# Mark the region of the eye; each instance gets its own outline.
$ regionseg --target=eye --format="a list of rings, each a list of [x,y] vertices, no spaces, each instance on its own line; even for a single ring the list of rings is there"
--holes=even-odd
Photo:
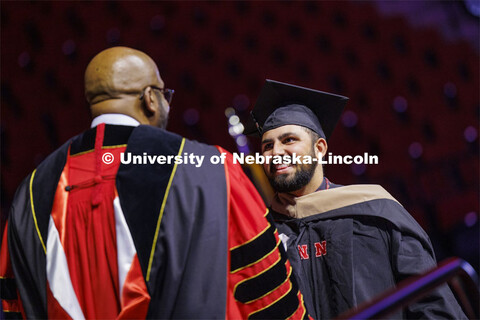
[[[262,150],[263,148],[262,152],[265,152],[272,149],[273,147],[273,143],[267,143],[263,146]]]
[[[294,142],[298,140],[294,137],[286,137],[282,142],[285,144],[293,143]]]

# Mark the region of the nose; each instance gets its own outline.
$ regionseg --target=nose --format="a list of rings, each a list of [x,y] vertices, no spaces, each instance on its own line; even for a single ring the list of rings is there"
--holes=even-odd
[[[272,155],[279,155],[281,156],[285,154],[285,150],[281,143],[277,142],[275,142],[272,149]]]

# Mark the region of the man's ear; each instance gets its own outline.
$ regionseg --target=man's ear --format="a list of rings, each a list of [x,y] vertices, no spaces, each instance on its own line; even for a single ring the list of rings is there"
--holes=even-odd
[[[147,87],[144,92],[143,105],[144,110],[147,117],[150,117],[155,114],[156,109],[155,104],[155,100],[156,98],[154,93],[151,87]]]
[[[323,138],[319,138],[315,144],[315,148],[317,152],[322,154],[322,157],[326,155],[328,147],[326,140]]]

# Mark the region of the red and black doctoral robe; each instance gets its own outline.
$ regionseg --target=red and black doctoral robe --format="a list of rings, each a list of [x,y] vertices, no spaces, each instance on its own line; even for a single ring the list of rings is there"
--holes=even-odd
[[[213,165],[209,159],[226,151],[218,147],[208,146],[150,126],[135,127],[101,124],[72,139],[42,162],[36,170],[25,179],[17,191],[11,210],[2,246],[0,273],[2,304],[6,317],[48,318],[307,318],[302,296],[292,276],[292,269],[284,253],[279,248],[280,241],[276,229],[267,219],[267,211],[260,197],[238,165],[233,165],[232,156],[227,153],[225,165]],[[191,164],[120,164],[120,155],[123,151],[135,155],[205,155],[201,168]],[[104,163],[107,152],[116,159],[110,164]]]

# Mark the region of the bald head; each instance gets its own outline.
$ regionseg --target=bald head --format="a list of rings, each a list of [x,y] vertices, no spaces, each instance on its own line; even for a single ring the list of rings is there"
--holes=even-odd
[[[87,67],[85,74],[85,92],[86,98],[90,105],[110,99],[117,99],[122,95],[140,93],[142,89],[149,85],[155,85],[163,88],[163,82],[160,77],[156,64],[149,56],[142,52],[131,48],[123,47],[114,47],[105,50],[96,55],[91,61]]]
[[[158,88],[164,88],[164,83],[160,77],[158,69],[155,63],[149,56],[142,52],[131,48],[123,47],[113,47],[105,50],[96,55],[88,65],[85,74],[85,95],[90,106],[93,117],[109,113],[124,114],[134,118],[142,124],[147,124],[163,128],[166,127],[170,107],[168,102]]]

